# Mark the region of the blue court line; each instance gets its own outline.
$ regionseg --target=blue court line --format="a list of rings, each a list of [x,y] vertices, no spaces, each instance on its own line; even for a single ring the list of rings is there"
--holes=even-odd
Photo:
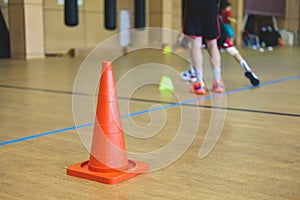
[[[293,80],[300,79],[300,75],[295,75],[297,76],[293,76],[276,80],[263,83],[261,83],[258,87],[250,86],[245,87],[233,90],[227,91],[223,93],[213,94],[210,96],[205,96],[194,99],[189,100],[172,104],[167,105],[155,108],[144,110],[121,116],[121,118],[126,118],[135,116],[151,112],[157,111],[174,107],[187,104],[192,103],[199,101],[213,98],[217,96],[231,94],[248,90],[259,87],[271,85],[287,81]],[[69,127],[55,130],[37,134],[20,138],[12,140],[1,142],[0,143],[0,147],[3,146],[28,140],[36,138],[54,134],[63,132],[77,129],[91,126],[95,123],[93,122],[85,124],[82,125]]]
[[[69,128],[64,128],[56,130],[46,132],[29,136],[24,137],[16,139],[3,142],[0,143],[0,146],[2,146],[10,144],[24,141],[36,138],[53,134],[77,129],[78,128],[82,128],[90,126],[91,126],[95,123],[88,123],[83,125],[68,127]]]
[[[209,99],[213,98],[217,96],[226,95],[239,92],[244,91],[251,89],[260,87],[274,84],[279,83],[286,81],[298,79],[300,79],[300,75],[296,75],[298,76],[294,76],[286,78],[276,80],[268,82],[263,83],[258,86],[259,87],[249,86],[233,90],[227,91],[226,91],[223,93],[215,93],[209,96],[205,96],[194,99],[176,103],[170,104],[163,106],[155,108],[145,110],[121,116],[121,118],[126,118],[135,116],[147,113],[156,111],[170,108],[182,105],[186,105],[190,103],[194,103],[198,101]]]

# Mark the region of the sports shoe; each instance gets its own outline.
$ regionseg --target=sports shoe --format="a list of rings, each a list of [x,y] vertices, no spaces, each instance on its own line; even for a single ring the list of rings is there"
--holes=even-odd
[[[196,82],[197,80],[196,75],[190,72],[192,71],[189,70],[187,71],[183,71],[181,74],[181,78],[186,81]]]
[[[222,81],[219,82],[215,81],[214,83],[213,81],[212,87],[212,91],[216,93],[223,93],[225,91],[224,86]]]
[[[190,90],[191,93],[194,93],[200,95],[204,95],[206,94],[206,90],[205,83],[203,82],[198,82],[194,83],[192,88]]]
[[[260,84],[259,78],[252,72],[251,71],[247,71],[246,70],[245,75],[250,81],[253,86],[256,86]]]

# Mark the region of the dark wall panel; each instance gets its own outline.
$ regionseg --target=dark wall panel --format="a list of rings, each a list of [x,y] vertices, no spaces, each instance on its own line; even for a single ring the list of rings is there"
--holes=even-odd
[[[9,32],[3,16],[0,7],[0,58],[9,58],[10,56],[10,47]]]
[[[286,4],[286,0],[244,0],[244,10],[246,14],[250,14],[268,16],[284,16],[285,14]]]

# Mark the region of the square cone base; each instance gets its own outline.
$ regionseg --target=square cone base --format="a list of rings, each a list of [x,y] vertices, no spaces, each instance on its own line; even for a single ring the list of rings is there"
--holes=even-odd
[[[98,172],[92,171],[88,169],[88,161],[72,165],[68,167],[67,168],[67,173],[68,175],[77,177],[90,180],[99,182],[107,184],[115,184],[119,183],[136,176],[147,172],[149,171],[149,167],[148,163],[143,162],[134,160],[129,160],[129,166],[127,170],[126,171],[106,172]]]

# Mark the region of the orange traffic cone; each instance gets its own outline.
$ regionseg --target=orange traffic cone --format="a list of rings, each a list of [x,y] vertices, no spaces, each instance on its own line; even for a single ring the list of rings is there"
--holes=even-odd
[[[115,184],[126,180],[140,174],[145,173],[150,170],[148,164],[140,161],[128,160],[124,139],[124,136],[121,123],[119,108],[115,86],[111,62],[102,62],[102,73],[99,90],[96,117],[94,127],[93,137],[89,161],[87,161],[67,167],[67,174],[73,176],[109,184]]]

